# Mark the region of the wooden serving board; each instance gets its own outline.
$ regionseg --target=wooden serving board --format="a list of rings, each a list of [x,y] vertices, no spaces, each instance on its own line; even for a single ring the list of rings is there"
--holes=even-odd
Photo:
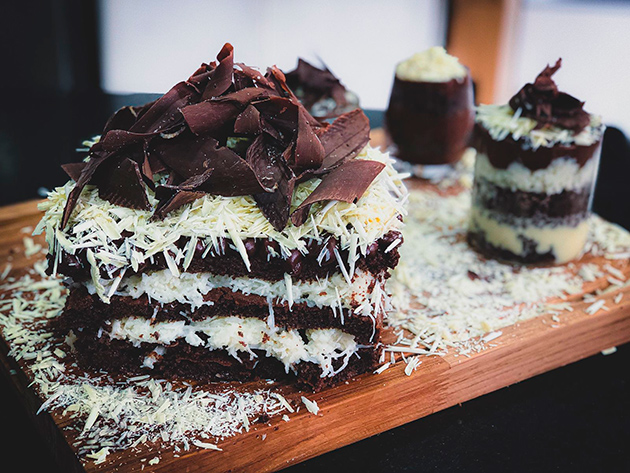
[[[291,386],[282,385],[278,387],[287,399],[298,407],[302,393],[318,404],[320,411],[315,416],[303,407],[286,422],[276,415],[266,424],[253,424],[250,430],[219,442],[220,452],[196,448],[175,455],[171,447],[143,445],[133,451],[111,452],[104,463],[79,462],[72,446],[77,434],[76,420],[59,414],[35,413],[42,402],[28,386],[30,380],[24,365],[7,356],[7,342],[0,340],[0,368],[4,376],[20,394],[39,429],[43,431],[65,471],[109,472],[154,471],[158,472],[259,471],[275,471],[385,431],[455,405],[630,341],[630,287],[624,286],[600,296],[609,310],[601,310],[590,316],[583,310],[590,305],[577,295],[571,299],[574,310],[554,317],[545,315],[502,329],[502,334],[489,348],[466,357],[454,353],[424,358],[422,364],[409,376],[405,374],[405,363],[400,361],[381,374],[366,374],[352,381],[316,394],[298,392]],[[36,257],[28,259],[24,256],[21,228],[36,225],[40,217],[35,201],[0,208],[0,271],[10,258],[16,276],[30,267]],[[588,292],[608,285],[604,278],[588,284]],[[625,293],[619,304],[612,301],[620,291]],[[628,276],[630,265],[625,263],[624,271]],[[154,465],[148,461],[157,457],[160,461]]]

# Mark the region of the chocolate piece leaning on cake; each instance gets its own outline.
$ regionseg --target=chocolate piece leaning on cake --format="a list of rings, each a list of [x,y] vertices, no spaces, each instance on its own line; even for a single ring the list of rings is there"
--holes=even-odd
[[[369,146],[369,122],[360,109],[341,116],[330,125],[316,121],[291,92],[281,71],[274,66],[264,72],[234,61],[232,47],[227,43],[214,61],[201,67],[157,100],[141,107],[124,107],[110,119],[84,161],[64,166],[72,180],[51,192],[41,208],[46,211],[39,228],[45,230],[49,249],[49,271],[67,276],[69,294],[63,313],[52,322],[58,334],[70,341],[79,364],[93,369],[211,381],[290,378],[315,390],[372,370],[381,352],[379,337],[388,300],[384,283],[398,261],[406,188],[387,155]]]
[[[474,143],[477,151],[474,175],[473,198],[468,240],[485,254],[502,259],[526,263],[565,263],[580,256],[587,240],[591,202],[598,169],[601,142],[605,128],[600,117],[586,112],[583,107],[584,103],[571,95],[559,91],[552,77],[562,64],[560,58],[553,67],[547,66],[537,77],[534,83],[528,83],[505,105],[480,105],[477,109]]]
[[[394,147],[393,153],[397,158],[410,163],[424,165],[452,164],[458,161],[469,146],[474,124],[474,106],[472,81],[468,70],[456,57],[449,54],[441,47],[434,47],[411,56],[397,65],[389,103],[385,116],[385,128]]]

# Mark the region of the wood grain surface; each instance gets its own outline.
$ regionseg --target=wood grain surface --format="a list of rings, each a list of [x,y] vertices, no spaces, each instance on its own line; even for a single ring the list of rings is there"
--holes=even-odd
[[[274,386],[295,405],[300,405],[300,396],[304,394],[319,405],[320,411],[316,416],[302,408],[285,423],[278,415],[265,424],[254,424],[249,431],[218,442],[221,452],[195,448],[177,455],[165,445],[144,445],[133,451],[112,452],[102,464],[80,463],[75,455],[76,419],[45,413],[34,415],[41,402],[28,386],[30,381],[26,367],[7,356],[7,343],[0,339],[0,368],[5,379],[12,384],[33,416],[33,421],[44,433],[59,462],[67,471],[108,472],[154,471],[158,472],[259,471],[275,471],[423,417],[435,412],[595,354],[607,348],[630,341],[630,289],[625,286],[598,296],[610,308],[589,316],[584,310],[589,304],[576,295],[571,298],[574,310],[555,316],[545,315],[502,329],[502,335],[487,349],[466,357],[451,353],[441,357],[427,357],[411,376],[405,375],[403,362],[398,362],[381,374],[366,374],[352,381],[316,394],[299,392],[289,384]],[[40,217],[35,201],[0,208],[0,271],[9,260],[17,276],[27,270],[40,255],[29,258],[24,257],[22,228],[36,225]],[[585,287],[587,292],[609,285],[603,277]],[[612,300],[621,291],[629,294],[617,304]],[[623,272],[630,274],[630,265],[624,261]],[[593,258],[589,262],[603,264],[608,261]],[[159,463],[150,465],[148,461],[158,456]],[[255,387],[263,383],[248,383],[245,387]],[[43,243],[39,236],[35,242]]]

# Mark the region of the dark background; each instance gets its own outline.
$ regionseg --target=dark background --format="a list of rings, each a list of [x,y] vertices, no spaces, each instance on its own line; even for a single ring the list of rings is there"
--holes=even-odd
[[[610,356],[598,355],[471,401],[293,467],[289,471],[384,471],[630,471],[630,347],[626,345]],[[30,3],[6,2],[0,14],[0,40],[3,45],[0,120],[0,206],[42,196],[37,191],[62,185],[67,179],[59,164],[81,159],[82,155],[76,152],[83,140],[99,133],[108,116],[122,105],[145,103],[153,97],[145,95],[115,96],[100,91],[98,27],[96,1],[47,0]],[[63,471],[55,466],[44,440],[30,425],[20,399],[4,380],[0,380],[0,424],[5,432],[0,447],[0,472],[14,460],[19,461],[19,471]],[[593,209],[604,217],[630,229],[630,147],[624,131],[609,127],[605,136],[600,170]],[[367,111],[374,128],[382,123],[382,111]]]

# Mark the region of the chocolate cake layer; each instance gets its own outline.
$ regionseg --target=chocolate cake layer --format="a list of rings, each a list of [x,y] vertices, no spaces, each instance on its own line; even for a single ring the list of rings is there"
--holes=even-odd
[[[567,157],[575,159],[580,167],[584,166],[586,162],[596,156],[601,143],[599,141],[587,146],[578,145],[574,143],[569,145],[559,144],[549,147],[539,147],[534,150],[524,137],[516,140],[510,135],[499,141],[492,138],[487,129],[479,123],[475,123],[473,138],[473,145],[479,153],[485,154],[494,167],[500,169],[506,169],[512,162],[519,162],[532,171],[546,168],[553,160]]]
[[[473,205],[498,213],[502,213],[515,218],[530,218],[548,221],[550,219],[574,216],[585,218],[588,212],[591,195],[591,187],[575,191],[567,190],[554,194],[521,191],[498,186],[481,177],[476,177],[473,192]]]
[[[54,329],[61,334],[80,329],[83,335],[91,334],[88,338],[95,337],[106,321],[131,317],[142,317],[156,322],[185,320],[189,321],[202,320],[209,317],[221,317],[225,316],[252,317],[265,320],[269,317],[269,304],[266,298],[260,296],[235,292],[225,288],[214,289],[207,296],[207,300],[215,303],[202,306],[192,311],[190,305],[175,302],[163,304],[150,300],[145,296],[136,299],[129,297],[112,296],[110,304],[103,303],[96,295],[91,295],[82,285],[71,288],[62,314],[53,321]],[[309,307],[305,302],[291,306],[280,304],[273,304],[275,326],[290,329],[336,328],[355,336],[358,343],[365,345],[372,344],[377,339],[382,327],[382,313],[373,319],[367,316],[351,314],[349,310],[344,310],[344,320],[330,308]]]
[[[472,84],[468,76],[461,80],[453,79],[446,82],[426,82],[403,80],[395,76],[390,99],[385,118],[387,130],[398,149],[397,156],[401,159],[418,164],[442,164],[457,161],[470,142],[474,120]]]
[[[287,260],[279,256],[279,248],[273,241],[264,239],[251,239],[244,242],[251,266],[248,270],[240,253],[225,239],[220,240],[221,254],[210,251],[205,254],[205,247],[199,243],[189,266],[186,271],[191,273],[208,272],[219,275],[246,276],[272,281],[283,280],[285,272],[297,280],[312,280],[340,272],[339,264],[333,250],[338,247],[337,242],[333,237],[321,244],[313,240],[307,246],[309,252],[305,255],[294,249]],[[399,231],[390,231],[368,247],[367,254],[357,260],[356,267],[370,272],[375,275],[379,275],[395,267],[399,259],[398,246],[385,253],[392,243],[398,239],[403,240]],[[61,260],[56,271],[77,281],[85,281],[91,278],[90,266],[85,250],[79,250],[73,255],[62,250]],[[128,270],[126,275],[164,269],[168,267],[163,254],[157,254],[152,260],[141,264],[136,272]],[[117,276],[116,270],[109,274],[105,271],[101,271],[101,278],[111,279]],[[342,261],[348,262],[348,250],[338,250]],[[187,244],[188,240],[177,242],[181,249]],[[318,259],[325,245],[323,257]],[[53,267],[53,262],[49,260],[49,268]]]
[[[85,369],[105,370],[109,372],[131,375],[148,374],[159,377],[191,379],[201,381],[247,381],[259,379],[292,380],[302,387],[306,387],[316,391],[349,379],[373,369],[379,361],[380,349],[368,348],[361,348],[350,359],[347,366],[333,377],[320,377],[321,370],[318,365],[308,362],[300,363],[294,367],[296,372],[286,372],[283,364],[274,358],[267,357],[263,351],[255,350],[257,357],[250,359],[249,355],[241,357],[241,362],[222,350],[209,350],[202,347],[196,347],[183,343],[168,347],[163,356],[159,357],[151,369],[143,366],[143,360],[153,351],[154,345],[147,344],[137,347],[123,341],[107,337],[93,338],[81,336],[74,343],[76,350],[74,354],[79,365]],[[342,360],[332,362],[336,369],[340,367]]]

